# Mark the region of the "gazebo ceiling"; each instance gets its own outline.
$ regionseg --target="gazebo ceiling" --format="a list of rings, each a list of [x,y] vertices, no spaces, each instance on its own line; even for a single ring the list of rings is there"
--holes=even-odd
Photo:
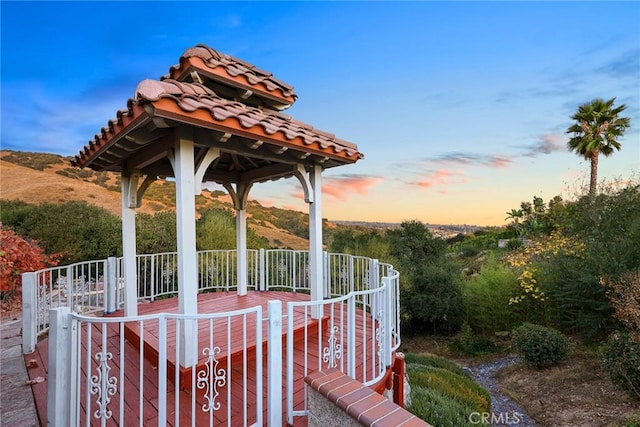
[[[73,166],[88,167],[97,171],[121,171],[136,169],[147,175],[166,177],[174,174],[168,157],[178,137],[193,139],[196,150],[196,162],[211,148],[219,148],[221,155],[208,167],[203,181],[226,182],[252,181],[256,182],[293,176],[296,164],[319,164],[326,168],[353,163],[364,157],[356,145],[314,128],[274,109],[289,106],[296,98],[292,88],[253,66],[203,46],[187,49],[180,59],[180,64],[171,68],[170,73],[161,80],[144,80],[137,87],[133,98],[128,100],[126,110],[118,111],[117,115],[72,161]]]

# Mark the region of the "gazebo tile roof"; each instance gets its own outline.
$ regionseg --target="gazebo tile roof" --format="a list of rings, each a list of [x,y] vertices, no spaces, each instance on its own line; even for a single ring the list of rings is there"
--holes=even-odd
[[[197,45],[186,50],[180,58],[179,63],[171,67],[169,73],[161,78],[164,79],[184,80],[192,69],[201,71],[212,80],[221,81],[227,84],[255,91],[269,98],[275,98],[282,105],[287,107],[293,104],[297,98],[292,86],[276,78],[270,73],[260,69],[251,64],[227,54],[221,53],[210,47],[203,45]]]
[[[136,89],[134,98],[128,101],[126,110],[118,111],[116,119],[109,121],[107,126],[76,156],[73,162],[74,166],[86,166],[107,149],[111,142],[121,139],[122,134],[130,131],[131,123],[148,119],[150,114],[185,123],[200,123],[204,120],[213,127],[236,129],[255,139],[268,139],[270,143],[330,157],[342,164],[352,163],[364,157],[355,144],[336,138],[333,134],[317,130],[310,125],[274,110],[257,108],[219,97],[215,92],[202,84],[182,82],[170,79],[160,81],[147,79],[141,82]],[[149,103],[154,107],[151,112],[143,107]],[[203,111],[210,114],[203,115]]]
[[[147,101],[152,103],[163,98],[172,99],[184,112],[192,112],[202,108],[209,111],[214,119],[220,122],[234,117],[243,128],[248,129],[258,125],[262,127],[266,133],[272,135],[279,131],[290,141],[298,137],[303,139],[305,145],[310,145],[316,142],[325,148],[332,146],[337,154],[344,150],[350,157],[358,152],[356,145],[336,138],[332,134],[316,131],[312,126],[291,118],[274,110],[261,109],[248,106],[239,102],[227,100],[216,95],[213,91],[202,85],[178,82],[174,80],[157,81],[153,80],[146,80],[141,82],[136,90],[135,102],[140,103]]]

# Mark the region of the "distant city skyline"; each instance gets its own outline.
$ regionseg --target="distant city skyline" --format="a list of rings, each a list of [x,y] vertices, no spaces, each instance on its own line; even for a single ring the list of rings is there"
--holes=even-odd
[[[621,141],[623,150],[600,160],[599,175],[602,180],[627,179],[640,173],[640,21],[640,2],[37,2],[1,2],[1,149],[74,155],[124,107],[140,81],[165,75],[186,48],[201,43],[267,70],[294,87],[299,98],[285,113],[357,145],[366,157],[353,165],[327,170],[324,175],[323,216],[331,220],[393,222],[415,219],[432,224],[505,225],[506,212],[537,196],[547,201],[557,195],[570,200],[580,186],[588,184],[589,162],[566,150],[566,130],[577,107],[596,98],[617,98],[616,105],[626,103],[632,126]],[[249,197],[264,205],[306,211],[299,182],[292,179],[254,185]]]

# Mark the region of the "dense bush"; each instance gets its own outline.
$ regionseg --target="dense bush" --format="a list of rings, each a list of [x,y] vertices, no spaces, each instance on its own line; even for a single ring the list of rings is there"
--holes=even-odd
[[[538,368],[548,367],[556,364],[566,359],[568,354],[569,342],[567,338],[561,333],[555,329],[529,323],[525,323],[514,330],[513,337],[515,347],[528,365]]]
[[[499,347],[492,341],[484,336],[474,333],[468,322],[464,321],[462,325],[460,331],[456,336],[450,346],[453,351],[457,353],[461,353],[466,355],[473,356],[488,354],[493,353],[499,350]]]
[[[407,370],[411,387],[411,404],[407,409],[420,418],[427,421],[433,425],[453,427],[471,425],[468,415],[473,412],[490,412],[490,394],[476,383],[456,365],[449,361],[435,356],[422,356],[406,354]]]
[[[48,254],[57,253],[62,254],[60,264],[66,264],[82,261],[107,258],[121,254],[121,223],[119,218],[102,208],[87,203],[83,201],[73,201],[60,204],[45,203],[38,205],[30,205],[19,202],[8,202],[2,201],[2,209],[0,215],[3,224],[24,237],[38,241]]]
[[[465,319],[473,327],[474,331],[484,334],[492,334],[498,331],[509,331],[524,321],[524,315],[522,307],[517,305],[509,305],[509,301],[517,293],[519,288],[516,275],[513,270],[501,264],[495,256],[488,256],[479,273],[466,280],[463,285],[463,290],[465,313]]]
[[[151,215],[143,213],[137,214],[136,221],[136,245],[138,254],[151,254],[167,252],[175,252],[177,249],[177,236],[176,213],[172,211],[163,211]]]
[[[640,269],[624,273],[614,279],[603,280],[603,284],[607,287],[607,295],[614,309],[616,319],[635,337],[640,339]]]
[[[385,234],[377,230],[354,227],[340,227],[339,229],[332,232],[328,243],[330,252],[339,253],[346,253],[359,256],[364,256],[381,260],[387,260],[389,255],[389,244]]]
[[[623,390],[636,399],[640,399],[640,342],[633,339],[629,333],[625,332],[615,332],[604,345],[601,363],[603,370],[607,373],[613,384]]]
[[[417,331],[449,334],[457,331],[462,323],[464,314],[464,304],[459,273],[455,266],[450,263],[443,262],[416,266],[404,283],[408,280],[410,284],[403,286],[401,294],[401,308],[405,316],[407,330],[411,332]]]
[[[198,250],[225,249],[236,249],[236,220],[232,213],[223,209],[210,209],[204,212],[196,224],[196,240]],[[246,235],[247,243],[247,248],[265,248],[269,247],[268,240],[258,235],[248,226]]]
[[[46,255],[41,247],[34,241],[29,241],[18,235],[13,231],[4,229],[0,223],[0,311],[19,306],[21,297],[22,273],[39,270],[48,267],[56,265],[58,256],[53,255]]]
[[[436,333],[451,333],[457,331],[463,319],[464,312],[461,285],[460,267],[446,256],[446,244],[444,240],[433,236],[424,224],[418,221],[404,221],[398,229],[388,230],[389,250],[395,268],[399,270],[402,276],[401,285],[401,308],[403,316],[403,326],[407,332],[428,331]]]
[[[448,359],[431,354],[425,354],[405,353],[405,362],[408,364],[415,364],[424,365],[447,370],[462,376],[469,375],[461,367],[454,362]]]

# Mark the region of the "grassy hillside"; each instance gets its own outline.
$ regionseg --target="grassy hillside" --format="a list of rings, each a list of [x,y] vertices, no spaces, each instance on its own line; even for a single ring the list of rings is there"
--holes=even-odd
[[[71,158],[53,154],[2,150],[0,154],[0,198],[7,200],[21,200],[29,204],[52,203],[63,203],[68,201],[83,200],[106,209],[117,215],[121,214],[120,180],[118,174],[107,172],[95,172],[89,169],[74,168],[70,164]],[[260,235],[268,239],[273,247],[300,249],[308,249],[308,217],[306,213],[262,206],[257,201],[250,201],[247,208],[248,224]],[[151,214],[167,210],[175,210],[175,184],[167,181],[156,181],[146,191],[140,212]],[[225,192],[203,190],[202,195],[196,197],[196,208],[199,213],[210,208],[221,208],[233,210],[231,199]]]

